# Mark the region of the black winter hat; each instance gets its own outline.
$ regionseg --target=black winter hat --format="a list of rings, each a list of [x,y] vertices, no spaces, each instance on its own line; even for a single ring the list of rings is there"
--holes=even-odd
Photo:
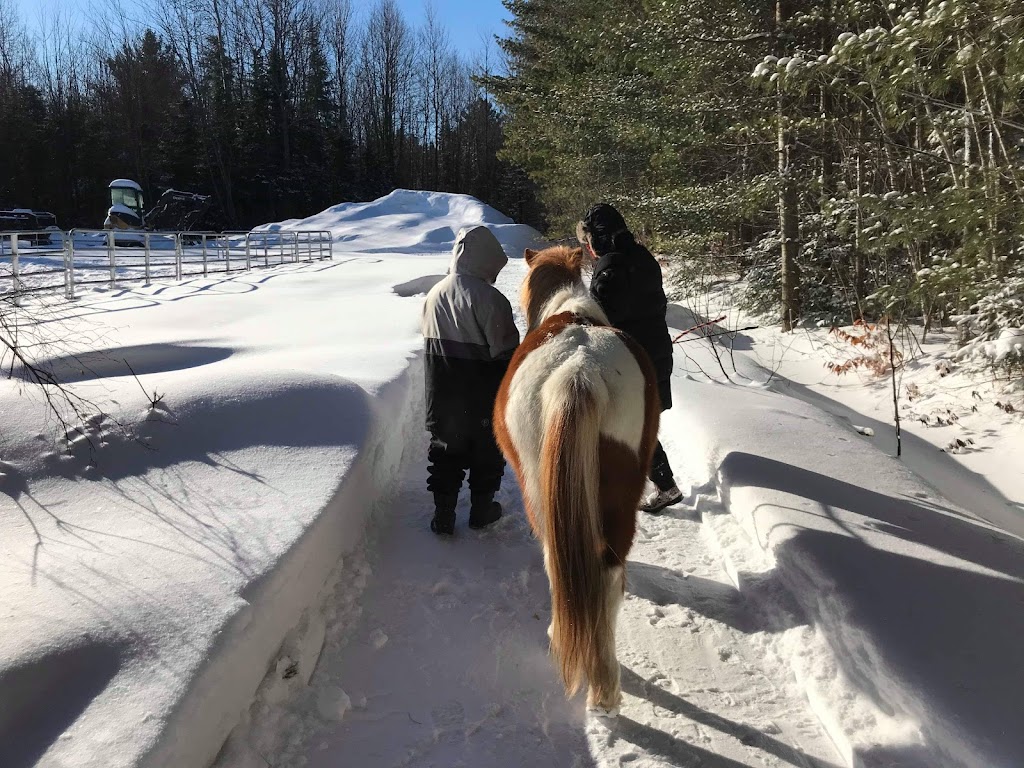
[[[606,203],[600,203],[588,210],[584,218],[577,226],[577,237],[582,241],[588,241],[596,255],[600,256],[613,251],[628,251],[635,242],[633,235],[629,230],[621,214],[612,206]]]
[[[600,203],[591,207],[587,212],[583,220],[586,230],[592,237],[600,239],[613,236],[628,229],[623,217],[612,205],[605,203]]]

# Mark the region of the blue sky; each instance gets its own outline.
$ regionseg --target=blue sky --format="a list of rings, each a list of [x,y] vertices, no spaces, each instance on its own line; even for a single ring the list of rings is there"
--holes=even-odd
[[[495,34],[503,36],[507,35],[507,29],[502,21],[511,17],[501,4],[500,0],[434,0],[439,18],[450,31],[454,42],[458,42],[465,51],[479,49],[482,45],[480,38],[482,33],[489,38]],[[409,21],[418,24],[422,21],[424,9],[424,0],[396,0]]]
[[[471,55],[483,47],[482,36],[490,39],[494,34],[507,35],[507,30],[502,21],[510,17],[499,0],[434,0],[439,18],[450,31],[453,41],[458,43],[464,54]],[[89,8],[104,9],[115,3],[130,13],[145,16],[139,11],[146,6],[145,0],[134,2],[130,0],[14,0],[15,6],[20,6],[21,16],[34,29],[39,23],[40,13],[51,14],[56,11],[67,12],[76,24],[88,23]],[[424,0],[397,0],[408,21],[415,25],[421,24],[424,14]],[[353,5],[357,10],[370,5],[369,0],[354,0]]]

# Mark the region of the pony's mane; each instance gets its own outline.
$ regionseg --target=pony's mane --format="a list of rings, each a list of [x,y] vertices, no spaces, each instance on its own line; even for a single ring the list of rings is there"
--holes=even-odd
[[[571,248],[564,246],[556,246],[537,252],[526,250],[526,260],[529,266],[529,272],[523,284],[521,295],[521,303],[527,316],[528,325],[533,328],[541,318],[542,310],[555,294],[564,289],[578,288],[583,291],[582,274],[583,254],[581,248]]]

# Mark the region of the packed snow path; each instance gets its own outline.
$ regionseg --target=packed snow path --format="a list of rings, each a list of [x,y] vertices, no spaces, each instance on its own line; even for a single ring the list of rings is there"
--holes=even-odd
[[[411,466],[402,494],[369,535],[365,551],[342,571],[325,649],[310,686],[280,711],[270,711],[253,731],[257,753],[274,766],[545,766],[787,766],[836,766],[841,764],[801,696],[790,689],[787,670],[766,668],[760,636],[775,629],[744,603],[706,542],[690,507],[678,507],[672,515],[643,518],[629,568],[629,589],[620,620],[619,656],[623,666],[624,708],[617,722],[585,721],[582,699],[566,700],[547,652],[548,594],[539,548],[528,530],[517,488],[508,479],[500,497],[507,514],[494,528],[477,533],[466,528],[467,502],[460,504],[458,533],[452,540],[436,538],[426,530],[432,507],[422,485],[423,465]],[[365,581],[365,589],[355,601],[350,588]]]
[[[342,764],[383,766],[708,766],[791,766],[828,768],[842,764],[785,667],[769,662],[764,649],[774,631],[788,628],[759,615],[732,586],[693,506],[678,506],[670,515],[642,517],[628,570],[627,596],[620,616],[618,650],[623,669],[624,707],[617,721],[585,720],[582,696],[567,701],[547,651],[549,600],[539,545],[530,534],[514,477],[508,470],[500,497],[507,514],[493,529],[475,533],[466,528],[467,499],[461,499],[456,538],[440,540],[427,531],[432,505],[424,483],[426,462],[425,449],[413,454],[399,499],[379,516],[358,559],[343,566],[334,598],[327,603],[327,642],[310,685],[279,706],[273,678],[255,709],[248,745],[228,745],[220,765],[331,766]],[[526,267],[521,261],[512,261],[498,280],[513,304]]]

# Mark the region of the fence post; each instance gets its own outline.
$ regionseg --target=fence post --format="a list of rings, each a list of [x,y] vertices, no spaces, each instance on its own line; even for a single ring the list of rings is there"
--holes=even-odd
[[[251,271],[251,250],[250,243],[251,233],[247,233],[245,242],[246,264],[246,271]]]
[[[68,234],[64,246],[65,270],[65,295],[68,300],[75,300],[74,263],[74,240],[75,230],[71,230]]]
[[[207,242],[207,234],[201,234],[202,242],[203,274],[204,278],[208,276],[208,265]]]
[[[13,300],[14,306],[19,307],[22,305],[21,291],[19,275],[19,239],[17,233],[11,233],[11,240],[12,265],[13,285]]]
[[[183,273],[182,266],[183,251],[182,242],[182,237],[180,232],[173,234],[174,239],[176,280],[181,282]]]
[[[151,285],[151,247],[150,243],[151,233],[147,232],[144,235],[144,266],[145,286],[147,287]]]
[[[116,261],[114,231],[112,230],[108,230],[107,235],[107,246],[109,263],[110,283],[111,288],[115,287],[116,283]]]

